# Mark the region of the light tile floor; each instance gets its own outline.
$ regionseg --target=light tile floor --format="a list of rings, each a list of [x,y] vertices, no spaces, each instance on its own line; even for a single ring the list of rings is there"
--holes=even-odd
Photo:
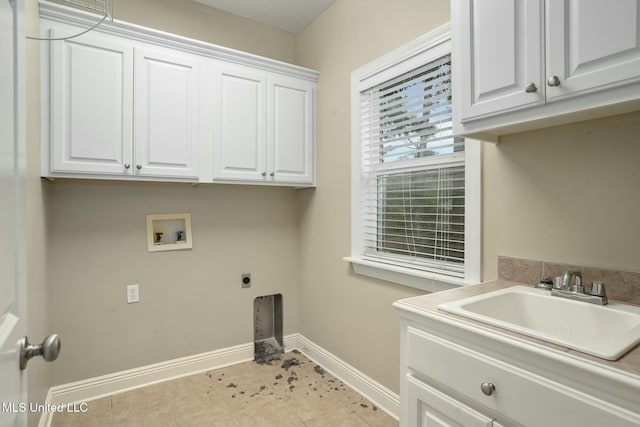
[[[55,413],[51,427],[143,426],[192,427],[200,426],[243,427],[320,427],[324,426],[385,427],[398,427],[398,422],[300,353],[296,351],[282,355],[281,359],[263,365],[247,362],[142,388],[93,401],[88,403],[88,411],[84,413]]]

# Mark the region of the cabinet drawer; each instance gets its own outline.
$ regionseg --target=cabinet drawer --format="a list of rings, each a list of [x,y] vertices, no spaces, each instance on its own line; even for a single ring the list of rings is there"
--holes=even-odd
[[[586,426],[639,426],[640,417],[626,410],[540,376],[419,330],[409,327],[407,332],[408,346],[407,359],[408,367],[422,375],[432,385],[448,388],[484,408],[527,426],[575,425]],[[481,383],[492,383],[496,389],[490,395],[485,395],[481,389]]]

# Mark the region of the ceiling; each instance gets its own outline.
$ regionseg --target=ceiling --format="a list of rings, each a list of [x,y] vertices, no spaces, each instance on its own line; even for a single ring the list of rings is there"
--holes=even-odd
[[[236,15],[247,18],[294,33],[301,31],[317,17],[335,2],[335,0],[193,0],[199,3],[229,12]]]

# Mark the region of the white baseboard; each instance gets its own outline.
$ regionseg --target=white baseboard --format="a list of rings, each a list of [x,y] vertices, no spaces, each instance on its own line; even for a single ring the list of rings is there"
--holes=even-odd
[[[47,403],[53,405],[87,402],[153,384],[253,360],[254,354],[254,343],[249,343],[181,358],[75,382],[52,387],[47,394]],[[284,337],[285,351],[298,350],[393,417],[398,419],[399,409],[399,396],[340,359],[299,334],[292,334]],[[52,413],[43,413],[40,420],[39,427],[46,427],[50,426]]]
[[[346,384],[397,420],[399,419],[400,409],[400,399],[398,394],[393,392],[381,384],[374,380],[336,356],[299,334],[298,350],[310,359],[320,365],[326,370]]]

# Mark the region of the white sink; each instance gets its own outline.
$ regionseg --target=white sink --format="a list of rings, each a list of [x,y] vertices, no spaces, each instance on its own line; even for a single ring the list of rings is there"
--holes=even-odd
[[[522,286],[511,287],[439,305],[439,309],[569,348],[608,360],[616,360],[633,347],[640,343],[640,307],[612,302],[603,306],[551,296],[549,291]]]

